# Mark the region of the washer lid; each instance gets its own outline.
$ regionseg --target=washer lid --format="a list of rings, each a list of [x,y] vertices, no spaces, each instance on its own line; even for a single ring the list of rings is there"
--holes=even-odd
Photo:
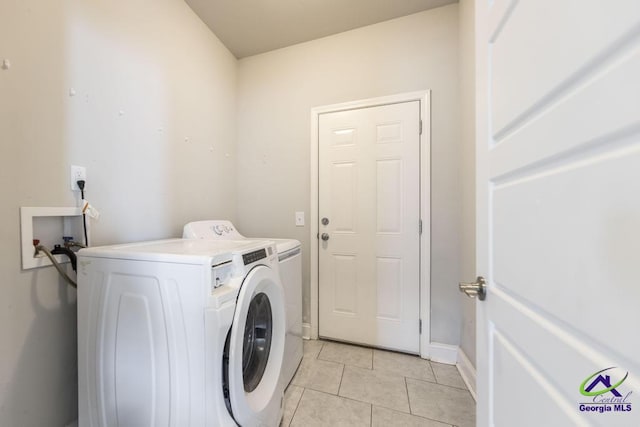
[[[285,329],[285,305],[283,288],[277,275],[271,268],[261,265],[251,270],[243,282],[238,297],[230,336],[228,369],[229,395],[233,417],[241,426],[262,425],[277,425],[280,420],[283,387],[279,380],[284,351]]]
[[[268,247],[264,241],[250,240],[246,239],[218,241],[210,240],[180,239],[167,239],[156,241],[141,242],[84,248],[77,253],[79,257],[113,258],[145,261],[168,262],[176,263],[213,265],[231,260],[233,255]]]
[[[183,238],[208,239],[217,240],[238,239],[242,239],[245,237],[239,233],[231,222],[227,220],[207,220],[203,221],[190,222],[183,227]]]
[[[192,239],[207,239],[216,240],[239,239],[244,239],[245,237],[239,233],[231,221],[225,220],[206,220],[202,221],[197,221],[186,224],[183,229],[183,238]],[[248,239],[273,241],[277,247],[277,252],[281,254],[287,251],[300,247],[301,243],[295,239],[249,238]]]
[[[282,254],[288,251],[299,248],[301,244],[298,240],[290,239],[267,239],[273,241],[276,245],[276,249],[278,254]]]

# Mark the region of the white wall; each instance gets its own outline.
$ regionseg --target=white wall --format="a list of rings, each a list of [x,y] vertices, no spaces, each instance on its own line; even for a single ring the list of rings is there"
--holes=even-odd
[[[473,281],[478,273],[476,272],[475,199],[475,43],[474,4],[473,0],[460,0],[459,6],[460,32],[460,82],[461,104],[461,138],[462,146],[461,169],[462,191],[462,213],[460,229],[462,233],[461,248],[461,281]],[[462,302],[462,325],[460,346],[474,366],[476,357],[476,336],[475,307],[476,301],[460,294]]]
[[[460,300],[457,289],[459,277],[461,188],[459,176],[460,155],[460,104],[458,84],[458,8],[455,4],[240,60],[238,80],[238,225],[245,235],[295,238],[302,241],[305,255],[303,277],[304,321],[309,322],[309,227],[300,228],[294,227],[294,211],[303,210],[309,216],[310,109],[316,106],[419,90],[432,89],[432,341],[458,345],[460,332]]]
[[[76,313],[75,292],[62,283],[52,267],[21,272],[20,261],[19,206],[73,206],[78,201],[69,189],[69,164],[85,165],[88,170],[87,198],[102,212],[101,220],[93,224],[93,244],[99,244],[179,236],[184,221],[218,217],[235,219],[235,109],[236,61],[182,0],[50,0],[0,1],[0,58],[10,59],[11,69],[0,71],[0,232],[2,244],[0,263],[0,426],[61,426],[77,418]],[[77,95],[68,95],[72,87]]]

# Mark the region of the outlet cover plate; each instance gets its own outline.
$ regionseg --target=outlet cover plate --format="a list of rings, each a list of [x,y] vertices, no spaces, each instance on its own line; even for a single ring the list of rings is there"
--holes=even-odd
[[[77,184],[77,180],[85,180],[85,189],[86,187],[86,168],[82,166],[71,165],[70,179],[71,187],[71,191],[81,191]]]

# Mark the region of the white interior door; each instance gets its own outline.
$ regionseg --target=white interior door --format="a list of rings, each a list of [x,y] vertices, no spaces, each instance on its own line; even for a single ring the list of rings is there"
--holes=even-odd
[[[478,113],[477,165],[478,223],[478,270],[487,280],[487,300],[477,303],[478,373],[478,426],[640,426],[640,342],[636,328],[640,323],[640,287],[638,283],[640,254],[640,2],[636,0],[603,1],[599,0],[563,1],[545,0],[483,1],[476,2]]]
[[[325,337],[415,353],[419,352],[420,229],[420,101],[414,101],[321,114],[319,118],[319,245],[319,335]]]

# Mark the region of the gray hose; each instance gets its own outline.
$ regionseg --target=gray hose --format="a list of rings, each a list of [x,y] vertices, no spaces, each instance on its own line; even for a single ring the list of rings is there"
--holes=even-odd
[[[48,249],[42,245],[38,245],[36,248],[36,254],[41,251],[48,257],[58,272],[72,287],[77,288],[77,284],[74,280],[70,278],[62,268],[62,267]]]
[[[71,241],[72,242],[65,243],[64,246],[68,248],[74,247],[83,248],[87,248],[87,246],[83,244],[77,242]]]

